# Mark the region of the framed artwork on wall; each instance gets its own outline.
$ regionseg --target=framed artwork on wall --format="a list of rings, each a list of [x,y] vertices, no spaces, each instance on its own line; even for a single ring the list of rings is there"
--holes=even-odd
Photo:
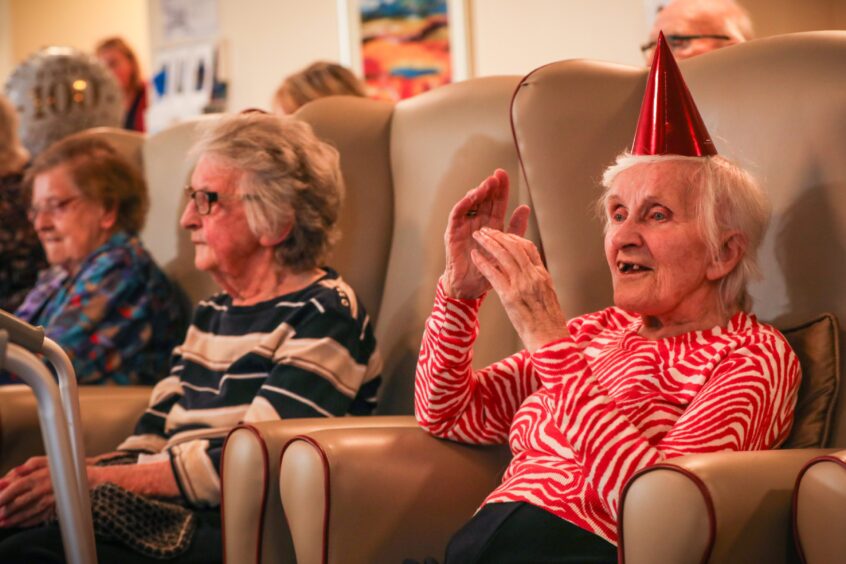
[[[382,99],[397,101],[448,83],[464,80],[471,76],[471,64],[468,13],[468,0],[338,0],[341,61],[365,80],[371,96]]]

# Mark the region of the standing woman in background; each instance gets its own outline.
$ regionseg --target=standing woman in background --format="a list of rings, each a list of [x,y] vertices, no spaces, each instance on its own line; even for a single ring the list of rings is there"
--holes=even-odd
[[[140,68],[136,55],[123,38],[115,36],[104,39],[96,46],[96,56],[115,76],[124,94],[124,106],[125,110],[124,129],[142,132],[146,131],[144,116],[147,106],[147,100],[146,85],[141,76]]]
[[[20,142],[18,134],[18,117],[11,103],[0,94],[0,309],[14,311],[35,283],[39,270],[47,266],[44,253],[34,230],[26,217],[27,204],[22,194],[23,172],[29,158],[29,154]]]

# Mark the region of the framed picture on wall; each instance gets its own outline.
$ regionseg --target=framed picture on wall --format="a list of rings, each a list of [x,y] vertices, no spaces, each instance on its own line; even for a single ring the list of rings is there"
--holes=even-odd
[[[442,85],[467,79],[471,76],[468,18],[468,0],[338,0],[341,53],[341,62],[363,77],[372,96],[377,98],[398,101]]]

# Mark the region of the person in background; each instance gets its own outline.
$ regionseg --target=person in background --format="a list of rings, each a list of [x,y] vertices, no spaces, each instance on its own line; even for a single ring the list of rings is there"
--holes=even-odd
[[[152,385],[166,375],[170,353],[181,338],[185,327],[183,310],[178,293],[141,243],[138,235],[144,224],[148,207],[147,190],[139,172],[107,142],[80,132],[49,147],[34,160],[25,177],[24,187],[31,204],[27,213],[45,251],[50,268],[43,271],[15,315],[32,324],[44,326],[47,335],[66,349],[81,384]]]
[[[280,115],[291,114],[300,107],[313,100],[323,97],[337,95],[348,95],[366,97],[365,85],[347,68],[334,63],[324,62],[316,62],[286,78],[275,93],[272,106],[274,112]]]
[[[23,172],[30,156],[20,142],[18,131],[18,118],[14,108],[7,98],[0,94],[0,309],[12,312],[17,308],[35,283],[39,271],[47,266],[44,252],[31,224],[26,217],[27,204],[23,194]]]
[[[145,124],[145,112],[147,108],[147,90],[145,82],[142,77],[139,63],[134,52],[122,37],[111,37],[101,41],[96,48],[96,55],[103,64],[109,68],[116,78],[124,94],[124,104],[125,110],[124,129],[142,132],[146,131]]]
[[[117,452],[97,459],[111,464],[88,467],[95,515],[115,518],[94,520],[100,562],[155,562],[166,555],[173,562],[221,562],[220,469],[224,436],[237,424],[288,418],[366,415],[373,411],[380,382],[381,362],[368,314],[350,286],[324,263],[335,241],[343,188],[338,152],[318,139],[308,125],[294,119],[254,112],[217,119],[193,149],[199,158],[186,191],[188,199],[181,221],[195,246],[195,267],[211,274],[223,291],[198,304],[184,342],[174,350],[171,373],[153,389],[149,407]],[[44,457],[32,459],[0,479],[0,539],[0,562],[61,562],[63,556],[58,525],[40,526],[52,514],[53,494]],[[132,525],[116,531],[111,524],[131,519]]]
[[[684,59],[703,54],[717,49],[744,42],[753,38],[753,29],[750,17],[747,11],[733,0],[672,0],[658,11],[647,42],[641,47],[646,63],[651,64],[659,31],[663,31],[675,59]]]

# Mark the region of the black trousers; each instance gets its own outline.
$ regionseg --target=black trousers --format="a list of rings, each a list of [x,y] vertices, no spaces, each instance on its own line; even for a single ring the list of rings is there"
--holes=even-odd
[[[453,536],[447,548],[446,564],[504,564],[529,563],[538,564],[557,563],[600,564],[617,562],[617,549],[613,544],[540,508],[524,502],[492,503],[485,506]]]
[[[219,510],[194,512],[197,517],[197,527],[190,545],[186,552],[172,559],[162,560],[143,555],[118,542],[112,542],[96,539],[96,549],[98,561],[102,563],[137,564],[165,563],[172,564],[200,564],[222,562],[222,536]],[[0,563],[57,564],[66,562],[59,525],[54,524],[28,529],[0,529]]]

